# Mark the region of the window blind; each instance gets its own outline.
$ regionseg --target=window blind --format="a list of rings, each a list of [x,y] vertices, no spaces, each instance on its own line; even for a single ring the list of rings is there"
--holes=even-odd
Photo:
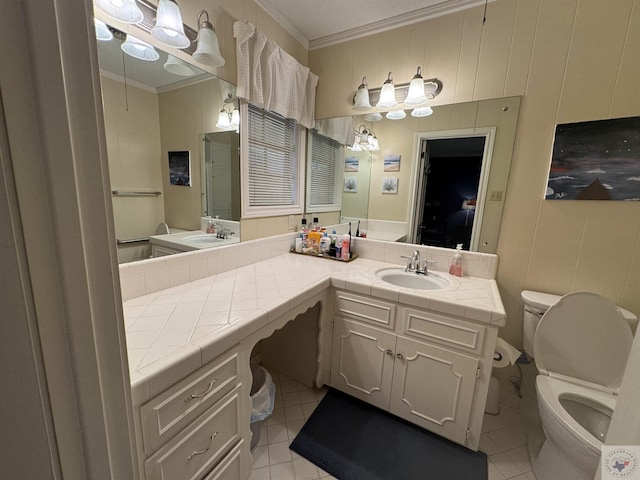
[[[288,206],[297,204],[298,167],[297,162],[297,125],[295,121],[248,104],[248,181],[249,191],[248,198],[250,207]]]
[[[308,177],[309,203],[315,207],[325,205],[334,205],[338,204],[337,173],[337,168],[339,163],[342,150],[342,145],[335,141],[312,130],[311,133],[311,152],[310,171]]]

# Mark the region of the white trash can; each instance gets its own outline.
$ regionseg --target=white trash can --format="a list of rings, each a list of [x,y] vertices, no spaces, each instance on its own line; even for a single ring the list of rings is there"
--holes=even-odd
[[[252,437],[250,445],[252,451],[260,439],[261,428],[266,418],[272,414],[274,408],[275,394],[275,385],[269,372],[257,363],[251,363],[250,366],[253,379],[250,394],[252,402],[252,413],[250,423],[252,433]]]

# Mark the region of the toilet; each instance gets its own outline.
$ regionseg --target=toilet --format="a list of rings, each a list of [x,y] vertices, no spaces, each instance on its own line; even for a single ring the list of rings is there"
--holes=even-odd
[[[525,305],[523,343],[525,351],[534,358],[539,373],[536,379],[538,406],[545,439],[537,458],[531,460],[536,480],[593,480],[600,457],[601,447],[605,439],[633,339],[632,329],[638,320],[634,314],[618,307],[603,297],[593,293],[575,292],[561,297],[540,292],[524,291],[520,294]]]

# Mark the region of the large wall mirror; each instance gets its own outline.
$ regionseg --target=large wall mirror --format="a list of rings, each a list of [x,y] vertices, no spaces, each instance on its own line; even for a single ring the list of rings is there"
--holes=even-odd
[[[155,234],[158,226],[164,222],[174,231],[197,231],[201,229],[201,216],[210,215],[222,219],[240,222],[239,139],[238,133],[239,111],[234,86],[184,61],[157,48],[152,51],[145,45],[135,44],[130,47],[146,59],[136,58],[125,53],[121,47],[123,43],[133,39],[111,27],[112,38],[98,42],[104,116],[116,235],[118,242],[119,263],[145,259],[151,255],[151,245],[143,240]],[[239,237],[239,228],[233,233]],[[198,248],[208,246],[201,243]]]
[[[496,252],[520,107],[521,97],[509,97],[433,107],[433,114],[425,117],[412,117],[409,110],[404,119],[371,121],[362,116],[354,117],[354,126],[363,125],[377,137],[380,149],[375,151],[353,151],[346,148],[341,213],[342,220],[367,219],[370,224],[378,220],[384,229],[384,222],[394,228],[401,226],[407,233],[405,241],[452,248],[458,243],[463,243],[465,249],[489,253]]]

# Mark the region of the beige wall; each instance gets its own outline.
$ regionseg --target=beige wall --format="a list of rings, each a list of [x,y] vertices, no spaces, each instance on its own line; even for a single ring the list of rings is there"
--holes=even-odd
[[[380,85],[391,70],[397,83],[409,81],[417,65],[422,65],[425,78],[437,76],[444,84],[443,92],[433,104],[442,104],[517,95],[523,95],[523,99],[498,248],[500,259],[498,282],[509,320],[500,335],[519,346],[522,332],[520,291],[524,288],[560,293],[572,290],[592,290],[631,310],[640,314],[640,204],[636,202],[543,201],[555,125],[561,123],[640,115],[640,96],[636,90],[640,73],[640,1],[632,0],[605,2],[598,0],[500,0],[488,4],[487,21],[482,28],[482,8],[475,8],[342,44],[309,52],[309,67],[320,76],[317,95],[317,117],[322,118],[351,114],[350,100],[362,77],[366,75],[370,85]]]
[[[153,191],[163,191],[161,173],[159,167],[160,151],[160,133],[158,100],[156,94],[128,84],[125,97],[125,87],[122,82],[102,76],[101,81],[110,179],[112,188],[116,190]],[[113,197],[113,206],[116,237],[122,240],[146,237],[154,233],[157,225],[164,220],[164,201],[162,195],[138,197]],[[144,244],[118,247],[119,263],[148,258],[151,252],[149,246]]]

